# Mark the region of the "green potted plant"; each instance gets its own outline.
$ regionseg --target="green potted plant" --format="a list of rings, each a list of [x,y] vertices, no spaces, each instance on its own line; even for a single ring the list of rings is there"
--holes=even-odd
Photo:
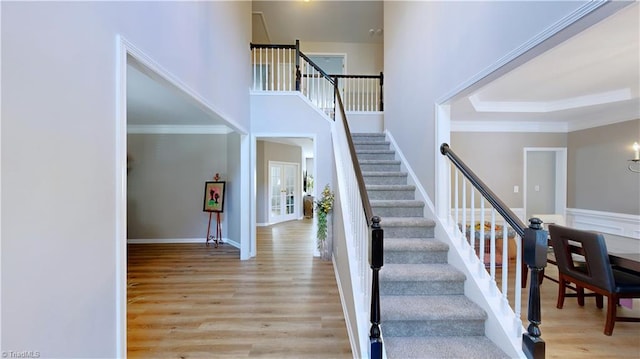
[[[328,230],[328,223],[329,215],[332,210],[334,199],[334,194],[331,190],[329,185],[327,183],[324,188],[319,199],[316,202],[316,209],[318,221],[317,234],[317,247],[320,252],[322,258],[326,259],[331,257],[330,249],[327,244]]]

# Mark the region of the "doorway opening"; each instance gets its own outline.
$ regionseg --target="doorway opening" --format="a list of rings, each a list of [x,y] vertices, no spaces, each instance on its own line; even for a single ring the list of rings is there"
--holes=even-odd
[[[564,216],[566,208],[567,184],[567,148],[532,148],[524,147],[523,204],[525,214],[525,218],[529,218],[534,214],[556,214]]]

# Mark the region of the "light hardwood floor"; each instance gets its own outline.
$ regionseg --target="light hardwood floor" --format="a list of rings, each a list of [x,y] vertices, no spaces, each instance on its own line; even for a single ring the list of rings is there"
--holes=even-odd
[[[128,246],[128,329],[128,358],[352,358],[351,350],[332,264],[313,257],[313,245],[310,220],[305,220],[258,228],[257,258],[240,262],[238,250],[224,243],[217,248],[201,244],[148,244]]]
[[[541,286],[541,300],[542,322],[540,327],[546,344],[546,358],[640,358],[640,323],[616,322],[612,336],[607,336],[603,333],[605,321],[607,301],[605,297],[603,310],[597,308],[593,297],[585,297],[585,307],[580,307],[577,303],[577,299],[572,297],[566,298],[562,309],[556,309],[558,284],[545,278]],[[618,316],[627,316],[640,317],[640,301],[634,300],[633,309],[618,306]],[[523,291],[522,313],[521,317],[524,327],[528,326],[527,313],[528,288]],[[544,270],[553,278],[557,278],[557,267],[550,265]]]
[[[310,220],[305,220],[258,228],[258,257],[248,261],[239,261],[239,250],[223,244],[218,248],[201,244],[128,245],[128,358],[352,358],[332,265],[312,257],[313,245]],[[542,336],[546,343],[547,358],[640,358],[640,323],[616,323],[612,337],[603,335],[605,310],[597,309],[593,298],[587,298],[585,307],[578,307],[575,298],[567,298],[563,309],[556,309],[557,284],[545,279],[541,288],[542,300]],[[640,302],[636,301],[633,310],[621,309],[623,315],[640,316]],[[522,322],[527,325],[526,315],[527,290],[523,290]],[[555,276],[555,267],[549,267],[546,272]]]

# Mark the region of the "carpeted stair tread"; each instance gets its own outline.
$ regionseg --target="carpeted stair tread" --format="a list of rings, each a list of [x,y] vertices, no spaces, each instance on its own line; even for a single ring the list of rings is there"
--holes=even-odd
[[[435,227],[435,221],[422,217],[383,217],[381,223],[384,227],[407,227],[416,226]]]
[[[442,320],[486,320],[487,314],[477,305],[463,295],[435,295],[433,296],[381,296],[381,308],[383,308],[381,314],[382,324],[386,321],[419,321]]]
[[[371,207],[424,207],[424,202],[416,200],[370,200]]]
[[[417,188],[413,185],[378,185],[372,184],[370,185],[366,185],[366,190],[369,191],[397,191],[414,190]]]
[[[380,281],[414,281],[418,282],[433,281],[464,281],[466,278],[464,274],[450,265],[442,263],[444,264],[384,264],[384,270],[380,270]]]
[[[363,171],[362,173],[363,177],[368,177],[366,176],[373,177],[406,177],[407,173],[406,172],[396,171]]]
[[[401,164],[401,161],[397,160],[372,160],[362,159],[364,160],[359,160],[359,162],[361,165],[368,164]]]
[[[484,336],[462,336],[458,337],[385,337],[384,342],[388,359],[419,359],[442,358],[454,358],[501,359],[509,357],[502,351],[490,340]]]
[[[390,238],[384,237],[384,249],[385,253],[388,251],[404,251],[408,250],[415,251],[430,251],[434,252],[441,251],[447,252],[449,248],[447,244],[439,240],[432,238]]]

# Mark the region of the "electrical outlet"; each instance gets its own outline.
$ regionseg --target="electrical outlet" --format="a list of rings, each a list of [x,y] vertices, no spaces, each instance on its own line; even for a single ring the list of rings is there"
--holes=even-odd
[[[519,191],[519,187],[518,185],[514,185],[513,189],[514,193],[518,193]]]
[[[539,185],[535,185],[534,188],[535,191],[538,192],[540,191],[540,186]]]

